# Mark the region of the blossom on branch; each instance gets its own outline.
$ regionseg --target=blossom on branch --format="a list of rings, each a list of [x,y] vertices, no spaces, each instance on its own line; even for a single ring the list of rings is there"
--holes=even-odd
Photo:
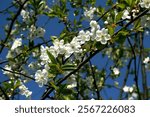
[[[17,47],[22,46],[22,39],[21,38],[17,38],[17,40],[16,38],[11,48],[12,51],[16,49]]]
[[[140,3],[139,3],[142,8],[146,8],[149,9],[150,7],[150,0],[141,0]]]

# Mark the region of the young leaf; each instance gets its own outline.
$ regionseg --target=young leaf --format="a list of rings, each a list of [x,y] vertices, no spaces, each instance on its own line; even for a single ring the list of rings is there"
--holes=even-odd
[[[76,68],[75,65],[71,64],[65,64],[67,65],[62,65],[62,70],[66,71],[73,70]]]
[[[48,51],[47,52],[48,56],[51,61],[53,64],[57,64],[57,61],[53,55]]]

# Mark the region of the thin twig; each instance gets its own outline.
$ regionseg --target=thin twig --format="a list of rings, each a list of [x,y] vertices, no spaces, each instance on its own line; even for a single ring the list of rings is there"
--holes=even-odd
[[[36,80],[34,78],[26,75],[22,73],[16,72],[17,71],[8,70],[2,67],[0,67],[0,70],[1,68],[4,72],[5,71],[16,74],[21,75],[32,80]]]
[[[21,12],[24,6],[28,0],[25,0],[21,6],[20,7],[16,14],[12,20],[9,28],[8,31],[7,35],[5,39],[2,43],[2,45],[0,49],[0,54],[1,54],[5,46],[5,44],[9,38],[11,34],[12,29],[14,24]]]
[[[127,39],[127,40],[131,48],[134,60],[134,67],[135,71],[134,76],[135,74],[134,78],[135,76],[134,81],[135,79],[135,84],[136,86],[139,99],[141,99],[140,90],[138,85],[138,81],[137,70],[137,65],[136,60],[137,62],[136,56],[136,52],[135,54],[134,48],[128,36]]]

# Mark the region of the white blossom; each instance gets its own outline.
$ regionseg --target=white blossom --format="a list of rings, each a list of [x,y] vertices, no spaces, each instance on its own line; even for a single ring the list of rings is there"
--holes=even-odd
[[[70,42],[70,46],[73,52],[77,53],[81,53],[82,51],[80,43],[78,42],[76,38],[72,38],[74,39]]]
[[[23,84],[22,83],[19,87],[20,93],[21,95],[25,95],[26,97],[27,98],[31,96],[32,92],[28,90],[28,88]]]
[[[18,47],[22,45],[22,39],[21,38],[17,38],[17,40],[16,38],[11,48],[11,50],[14,50]]]
[[[128,93],[128,92],[132,93],[134,89],[132,88],[134,87],[124,86],[123,89],[124,92]]]
[[[106,42],[111,39],[110,35],[108,33],[108,29],[102,28],[101,30],[97,30],[96,33],[96,41],[100,41],[102,45],[103,43],[104,45],[108,43]]]
[[[141,0],[140,3],[139,3],[142,8],[146,8],[149,9],[150,7],[150,0]]]
[[[107,20],[103,23],[106,25],[109,23]]]
[[[41,51],[40,59],[42,60],[41,63],[41,65],[43,65],[47,63],[50,63],[51,61],[48,56],[47,53],[47,52],[49,49],[47,46],[45,47],[42,45],[40,49]]]
[[[84,44],[86,42],[90,40],[90,32],[88,31],[84,32],[86,31],[81,30],[79,33],[79,35],[77,37],[78,42],[80,42],[80,44]]]
[[[150,16],[145,16],[141,17],[141,25],[145,28],[150,28]]]
[[[7,75],[11,75],[13,74],[9,71],[13,71],[12,70],[11,66],[7,65],[5,65],[4,69],[6,70],[3,70],[3,74]]]
[[[113,72],[115,75],[119,75],[120,73],[119,69],[115,67],[114,69],[113,67]]]
[[[43,87],[43,85],[46,85],[48,81],[48,73],[46,69],[42,69],[44,70],[37,70],[35,74],[35,83],[36,81],[39,85],[39,87]]]
[[[134,9],[131,11],[132,13],[133,18],[137,17],[137,13],[139,13],[139,10],[135,9]]]
[[[146,57],[143,62],[145,64],[149,63],[150,62],[150,58],[148,57]]]
[[[68,81],[69,86],[68,84],[67,87],[67,89],[75,88],[77,86],[76,77],[75,75],[71,75]]]
[[[12,51],[8,51],[7,55],[6,56],[7,60],[8,59],[13,57],[13,55]]]
[[[122,18],[123,20],[126,19],[131,19],[131,17],[128,10],[124,10]]]
[[[132,93],[130,97],[129,96],[128,100],[136,100],[138,98],[138,94],[136,93]]]
[[[45,29],[41,27],[37,27],[37,29],[34,25],[30,25],[32,26],[29,28],[30,35],[29,33],[29,38],[33,40],[34,38],[43,37],[45,33]]]
[[[36,36],[39,37],[43,37],[45,33],[45,29],[41,27],[38,27],[36,31]]]
[[[90,23],[90,27],[93,29],[97,30],[101,28],[100,27],[96,21],[94,20],[93,19]]]
[[[94,8],[92,7],[91,6],[89,10],[86,9],[84,13],[84,16],[89,19],[91,19],[89,20],[93,19],[94,15],[94,13],[96,10],[95,6]]]
[[[23,19],[23,21],[27,21],[30,17],[29,16],[29,12],[28,12],[23,9],[21,12],[21,15]]]
[[[58,55],[59,54],[64,54],[65,52],[64,40],[60,40],[60,42],[57,38],[55,41],[54,39],[53,45],[54,43],[54,48]]]

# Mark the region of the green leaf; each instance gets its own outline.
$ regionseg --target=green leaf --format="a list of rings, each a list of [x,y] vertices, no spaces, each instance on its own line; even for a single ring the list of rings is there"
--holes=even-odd
[[[56,74],[63,73],[63,72],[59,64],[54,64],[50,63],[49,65],[50,69],[49,73]]]
[[[109,26],[108,29],[109,34],[112,35],[114,34],[114,30],[115,28],[111,26]]]
[[[126,38],[129,33],[127,30],[123,30],[119,32],[116,37],[115,41],[120,44],[123,44],[125,42]]]
[[[130,6],[132,6],[134,0],[126,0],[126,3]]]
[[[118,7],[122,9],[125,9],[126,5],[125,7],[125,4],[117,4]]]
[[[15,89],[19,87],[21,83],[20,80],[17,80],[17,81],[14,86],[14,90]]]
[[[53,42],[54,40],[59,39],[55,36],[52,36],[50,37]]]
[[[49,58],[53,64],[57,64],[57,61],[53,55],[48,51],[47,50],[47,54]]]
[[[113,1],[111,0],[107,0],[106,5],[108,6],[112,6],[113,5]]]
[[[66,65],[62,65],[62,70],[67,71],[73,70],[76,69],[75,65],[71,64],[64,64]]]
[[[116,17],[116,19],[115,23],[116,23],[121,20],[123,13],[121,12],[119,12]]]
[[[50,82],[51,85],[56,91],[60,89],[53,83],[55,82]]]

